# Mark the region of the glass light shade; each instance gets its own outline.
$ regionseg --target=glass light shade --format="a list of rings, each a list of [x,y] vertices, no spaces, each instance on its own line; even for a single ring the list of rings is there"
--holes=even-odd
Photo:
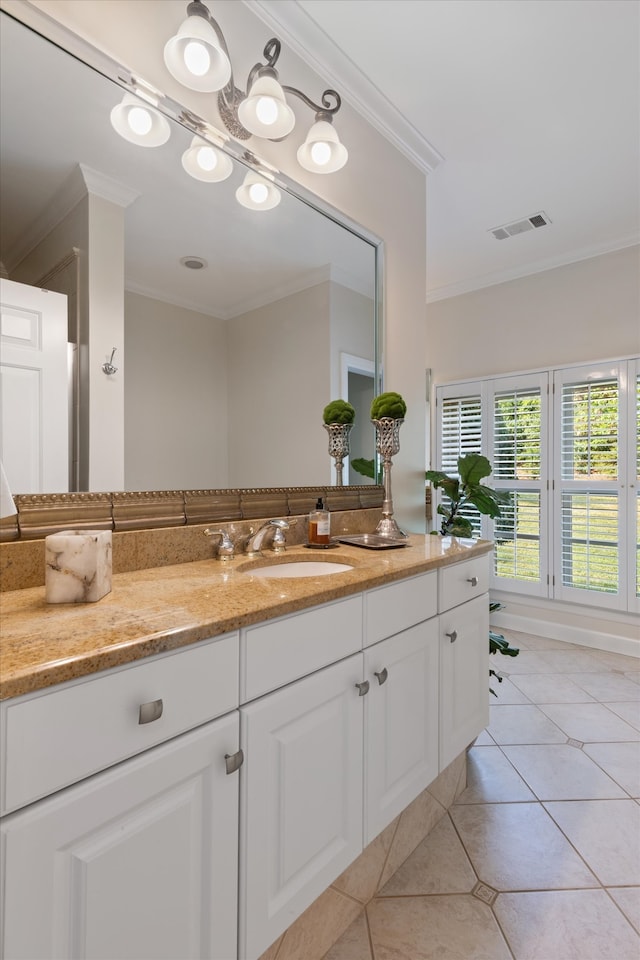
[[[310,129],[306,139],[297,152],[297,160],[303,168],[315,173],[326,174],[334,172],[340,169],[346,164],[348,157],[348,151],[341,142],[332,124],[327,121],[320,120],[315,122]]]
[[[195,179],[206,182],[219,182],[228,178],[232,171],[233,165],[230,157],[201,137],[193,136],[190,147],[182,154],[182,165],[186,172]]]
[[[247,131],[257,136],[269,139],[280,139],[290,133],[295,124],[295,114],[287,103],[281,86],[275,78],[268,76],[261,76],[253,83],[248,95],[240,104],[238,108],[238,118]]]
[[[250,170],[246,175],[242,185],[236,190],[236,198],[241,205],[251,210],[271,210],[280,203],[281,195],[277,187],[268,180]]]
[[[164,48],[164,60],[168,70],[181,84],[191,89],[202,92],[212,92],[222,89],[228,82],[231,76],[231,65],[212,26],[205,18],[195,15],[187,18],[181,25],[176,35],[168,40]]]
[[[170,138],[170,128],[168,120],[152,106],[130,93],[126,93],[121,102],[112,109],[110,119],[113,127],[123,138],[132,143],[146,147],[155,147],[164,144]]]

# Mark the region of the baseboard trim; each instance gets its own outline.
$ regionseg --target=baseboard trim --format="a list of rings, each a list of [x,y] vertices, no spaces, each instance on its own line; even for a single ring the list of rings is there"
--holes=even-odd
[[[492,613],[491,622],[498,629],[509,629],[551,639],[555,639],[634,657],[640,659],[640,642],[627,637],[562,623],[557,621],[519,615],[506,611]]]

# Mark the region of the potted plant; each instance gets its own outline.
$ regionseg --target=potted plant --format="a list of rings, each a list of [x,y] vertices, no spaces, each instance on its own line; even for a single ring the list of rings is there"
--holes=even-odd
[[[323,411],[323,425],[329,436],[329,442],[328,453],[335,459],[336,479],[336,484],[341,487],[343,483],[343,459],[350,453],[349,440],[349,435],[355,419],[356,412],[354,407],[349,402],[342,399],[336,399],[327,404]]]
[[[431,533],[455,537],[471,537],[473,533],[472,522],[460,513],[466,505],[471,504],[481,513],[492,518],[500,516],[500,506],[510,503],[510,494],[506,491],[495,490],[482,483],[482,479],[490,475],[492,470],[489,460],[480,454],[473,453],[458,457],[458,477],[453,477],[441,471],[428,470],[425,475],[435,489],[441,488],[448,502],[437,505],[437,514],[442,517],[440,529]]]
[[[448,502],[438,505],[437,512],[442,518],[440,529],[431,533],[454,537],[472,537],[473,528],[470,520],[461,514],[461,510],[468,504],[475,506],[480,513],[494,518],[500,516],[500,507],[510,502],[510,494],[506,491],[495,490],[480,482],[492,472],[491,465],[487,458],[479,454],[468,454],[457,458],[459,477],[452,477],[441,471],[426,471],[426,479],[430,481],[435,489],[442,488]],[[511,646],[504,636],[489,630],[489,654],[500,653],[505,656],[516,657],[519,653],[519,649]],[[491,667],[488,674],[502,683],[502,677]],[[490,603],[490,612],[502,609],[502,603]],[[490,686],[490,694],[497,696],[496,692]]]
[[[394,391],[386,391],[373,398],[370,409],[370,417],[376,431],[376,449],[382,460],[382,477],[384,489],[384,496],[381,519],[376,528],[376,534],[393,539],[406,539],[407,535],[400,529],[393,516],[393,505],[391,489],[391,475],[392,457],[400,450],[399,431],[405,417],[407,406],[401,395]]]

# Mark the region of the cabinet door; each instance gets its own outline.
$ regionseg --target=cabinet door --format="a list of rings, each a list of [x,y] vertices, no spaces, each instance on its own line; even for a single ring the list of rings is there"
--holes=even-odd
[[[365,845],[374,839],[438,774],[438,619],[433,618],[365,650],[365,679],[370,681],[370,690],[365,700]]]
[[[245,960],[255,960],[362,851],[362,757],[363,699],[356,685],[362,681],[362,654],[357,654],[241,708],[241,741],[246,760],[241,772],[240,909],[240,956]]]
[[[5,818],[2,824],[4,855],[4,955],[8,958],[82,958],[86,960],[170,960],[205,957],[226,960],[236,956],[238,774],[226,775],[225,755],[238,750],[238,713],[224,717]]]
[[[444,769],[462,750],[466,748],[489,722],[489,606],[488,593],[440,615],[440,770]]]

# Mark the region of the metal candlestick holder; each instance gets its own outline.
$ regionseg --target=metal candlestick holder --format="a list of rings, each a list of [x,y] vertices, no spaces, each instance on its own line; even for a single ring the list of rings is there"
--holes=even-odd
[[[336,486],[343,486],[343,458],[349,455],[350,450],[349,443],[349,435],[354,423],[347,423],[343,424],[339,423],[322,424],[329,434],[329,441],[328,452],[335,459],[336,481]]]
[[[376,528],[376,534],[385,537],[397,539],[407,538],[407,534],[400,529],[393,517],[393,504],[391,490],[391,475],[392,457],[400,450],[399,431],[404,419],[382,418],[377,420],[372,420],[376,430],[376,449],[382,458],[383,464],[383,475],[384,497],[382,511],[383,515]]]

